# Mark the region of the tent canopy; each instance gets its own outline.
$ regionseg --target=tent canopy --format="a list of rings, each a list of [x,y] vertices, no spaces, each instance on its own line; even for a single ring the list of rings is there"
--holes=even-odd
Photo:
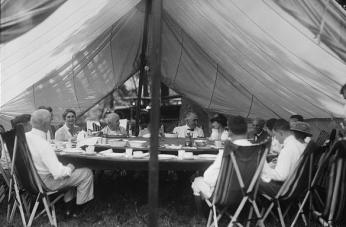
[[[228,114],[267,118],[274,117],[287,117],[295,112],[307,118],[320,118],[339,117],[343,115],[342,100],[338,92],[342,84],[346,82],[346,14],[334,1],[310,0],[295,1],[271,0],[221,0],[212,2],[205,0],[163,0],[162,37],[162,66],[161,71],[163,80],[167,85],[208,110]],[[0,46],[1,74],[0,120],[2,124],[15,115],[22,113],[30,113],[40,105],[51,105],[57,117],[66,108],[73,108],[79,113],[84,111],[121,84],[139,68],[139,60],[144,22],[144,4],[138,0],[109,0],[91,1],[68,0],[44,21],[23,35]],[[147,48],[152,48],[151,40]]]

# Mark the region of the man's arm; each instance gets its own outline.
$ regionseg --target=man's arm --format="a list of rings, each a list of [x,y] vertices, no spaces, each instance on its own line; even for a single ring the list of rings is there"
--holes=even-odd
[[[47,144],[42,145],[42,149],[44,149],[41,153],[41,158],[43,162],[55,179],[64,178],[62,177],[70,176],[72,171],[74,170],[74,166],[71,164],[65,166],[58,160],[56,155],[55,152],[48,142]]]

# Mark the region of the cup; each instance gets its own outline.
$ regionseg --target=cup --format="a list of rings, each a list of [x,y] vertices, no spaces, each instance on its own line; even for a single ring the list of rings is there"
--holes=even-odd
[[[133,157],[141,157],[143,154],[143,152],[141,151],[134,151],[133,153]]]
[[[89,146],[86,148],[86,152],[89,153],[93,153],[95,149],[95,146]]]
[[[184,157],[186,159],[193,159],[193,152],[185,152]]]
[[[183,159],[185,154],[185,150],[178,150],[178,157],[179,159]]]
[[[132,158],[133,149],[131,148],[126,148],[125,152],[126,158]]]
[[[217,140],[214,142],[216,147],[218,148],[222,147],[222,141]]]

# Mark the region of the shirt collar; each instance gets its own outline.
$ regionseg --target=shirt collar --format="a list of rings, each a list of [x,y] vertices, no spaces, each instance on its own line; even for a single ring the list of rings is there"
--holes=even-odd
[[[32,128],[31,133],[39,136],[46,140],[47,136],[46,138],[47,133],[35,128]]]
[[[283,141],[284,146],[291,142],[291,141],[295,140],[295,137],[293,135],[289,135],[286,139],[285,137],[284,143]]]

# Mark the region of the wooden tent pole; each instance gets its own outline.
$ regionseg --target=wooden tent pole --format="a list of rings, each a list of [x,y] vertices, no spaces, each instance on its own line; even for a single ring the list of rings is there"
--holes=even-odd
[[[151,121],[150,153],[149,168],[149,208],[150,212],[149,217],[149,226],[154,227],[158,226],[158,182],[159,180],[158,175],[159,171],[158,158],[159,133],[160,119],[160,104],[161,62],[161,22],[162,0],[152,0],[152,27],[153,47],[151,51],[150,57],[152,68],[152,73],[151,77],[152,83],[151,90],[152,98]]]
[[[135,135],[137,136],[139,132],[140,116],[141,105],[143,86],[143,79],[146,73],[145,71],[145,67],[147,63],[146,57],[146,53],[148,41],[148,34],[149,20],[149,16],[151,9],[151,0],[146,0],[145,7],[145,14],[142,38],[142,45],[140,59],[140,68],[139,81],[137,98],[136,115],[136,120]]]

